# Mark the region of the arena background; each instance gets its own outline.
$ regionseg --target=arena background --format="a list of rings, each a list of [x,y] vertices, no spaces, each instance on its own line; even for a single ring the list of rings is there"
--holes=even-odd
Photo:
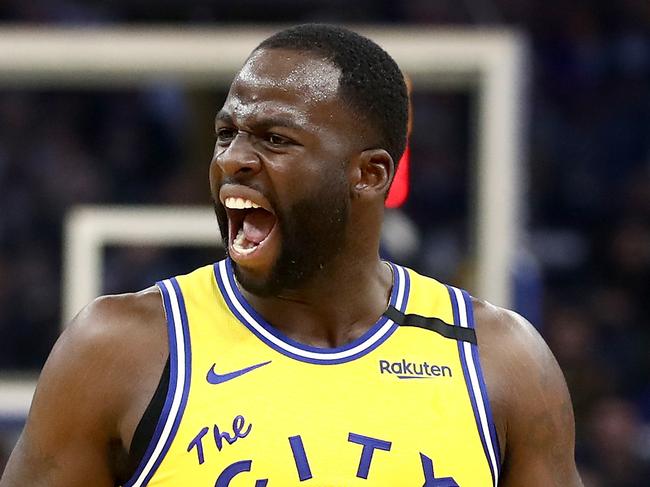
[[[508,273],[494,281],[507,279],[513,292],[505,298],[539,328],[555,353],[569,382],[577,418],[577,458],[586,486],[644,486],[650,475],[650,232],[650,4],[645,0],[567,2],[518,0],[356,1],[241,0],[232,3],[198,1],[97,2],[5,0],[0,6],[3,33],[36,28],[112,29],[117,28],[227,29],[311,21],[338,22],[370,29],[384,27],[475,32],[477,52],[491,31],[515,38],[522,51],[525,91],[511,94],[518,102],[518,193],[522,195],[520,216],[510,222],[518,243]],[[63,285],[65,221],[78,205],[204,205],[208,204],[207,169],[213,145],[212,119],[224,95],[224,83],[186,83],[163,77],[143,83],[92,83],[81,74],[78,83],[40,83],[37,75],[0,86],[0,410],[18,384],[31,384],[60,330],[66,294]],[[424,84],[414,75],[409,197],[399,209],[390,210],[383,251],[393,259],[446,281],[477,290],[480,253],[479,217],[482,210],[478,192],[483,124],[475,81]],[[206,239],[199,245],[107,245],[103,248],[101,292],[121,292],[143,288],[162,277],[182,272],[219,257],[219,250]],[[5,414],[0,420],[0,470],[22,425],[21,414]],[[231,46],[223,42],[224,56]]]

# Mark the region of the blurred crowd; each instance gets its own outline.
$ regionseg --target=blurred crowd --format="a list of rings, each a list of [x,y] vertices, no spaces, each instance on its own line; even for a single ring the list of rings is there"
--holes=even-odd
[[[368,22],[470,26],[511,26],[528,34],[531,66],[526,153],[528,165],[529,237],[524,248],[541,280],[539,315],[529,314],[558,357],[572,393],[577,421],[577,459],[587,487],[641,487],[650,479],[650,179],[650,3],[643,0],[561,2],[524,0],[360,1],[275,0],[273,9],[263,0],[242,0],[226,4],[199,0],[146,2],[142,1],[4,0],[0,5],[0,19],[11,25],[25,21],[44,24],[107,25],[125,22],[175,22],[182,25],[258,22],[334,21],[359,24]],[[0,90],[0,370],[39,370],[60,329],[62,225],[67,209],[78,204],[208,204],[207,168],[212,150],[212,117],[223,96],[219,86],[207,94],[164,84],[120,91]],[[472,94],[420,92],[414,87],[415,126],[412,141],[412,195],[403,210],[388,217],[413,243],[395,258],[425,273],[454,282],[466,271],[471,196],[468,187],[472,172]],[[104,292],[135,290],[169,274],[179,273],[219,256],[215,250],[108,248]],[[10,442],[0,438],[0,468]]]

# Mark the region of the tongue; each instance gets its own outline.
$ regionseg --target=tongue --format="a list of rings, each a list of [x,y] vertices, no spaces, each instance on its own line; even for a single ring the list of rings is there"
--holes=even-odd
[[[249,211],[248,212],[243,221],[243,231],[245,236],[248,241],[258,244],[264,240],[270,233],[275,223],[276,217],[271,213],[262,209],[254,209]]]

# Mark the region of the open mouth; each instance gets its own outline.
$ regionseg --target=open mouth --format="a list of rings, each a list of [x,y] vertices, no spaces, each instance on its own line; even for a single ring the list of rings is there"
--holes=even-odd
[[[227,213],[228,221],[230,255],[236,260],[249,260],[261,252],[271,240],[277,226],[277,218],[270,205],[260,194],[250,188],[242,187],[234,187],[228,188],[224,187],[220,193],[222,203]]]
[[[239,253],[245,255],[252,253],[268,238],[276,224],[277,220],[274,214],[258,206],[257,207],[249,200],[244,200],[240,198],[228,198],[225,203],[229,221],[230,238],[231,246]],[[233,205],[249,205],[242,207]],[[235,202],[230,200],[238,200]]]

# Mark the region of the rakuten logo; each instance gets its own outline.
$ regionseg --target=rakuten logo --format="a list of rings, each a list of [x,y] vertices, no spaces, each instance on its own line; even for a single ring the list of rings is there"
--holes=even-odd
[[[443,365],[430,364],[426,362],[417,363],[413,362],[409,362],[404,359],[400,361],[392,362],[385,360],[380,360],[379,363],[380,374],[386,374],[393,375],[400,379],[431,379],[439,377],[453,377],[452,369],[449,366]]]

